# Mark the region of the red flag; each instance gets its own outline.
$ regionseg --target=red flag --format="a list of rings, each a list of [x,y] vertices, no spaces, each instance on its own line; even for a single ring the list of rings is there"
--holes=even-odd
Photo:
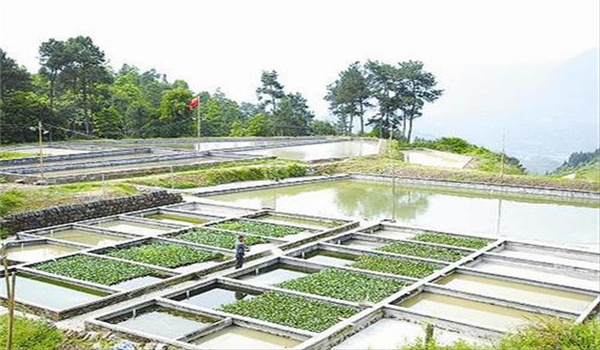
[[[200,103],[200,97],[198,96],[194,98],[193,98],[187,107],[191,110],[192,110],[197,107]]]

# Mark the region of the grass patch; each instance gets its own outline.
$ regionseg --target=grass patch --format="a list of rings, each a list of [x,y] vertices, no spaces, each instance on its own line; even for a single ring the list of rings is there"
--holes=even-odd
[[[405,242],[395,242],[377,249],[377,250],[411,256],[421,257],[451,262],[459,260],[470,253],[458,250],[440,247],[422,245]]]
[[[201,166],[197,169],[190,171],[179,172],[173,175],[160,175],[135,178],[127,180],[128,183],[144,185],[182,189],[245,181],[265,180],[274,178],[281,179],[291,177],[299,177],[307,175],[307,170],[305,165],[295,162],[276,160],[265,160],[263,161],[246,161],[207,166]]]
[[[323,302],[311,300],[304,298],[292,296],[274,292],[267,292],[255,298],[239,300],[231,304],[221,306],[220,310],[231,313],[245,316],[305,330],[315,332],[321,332],[329,328],[340,321],[341,318],[348,318],[357,312],[357,310]]]
[[[453,246],[469,248],[474,249],[480,249],[486,246],[489,242],[488,240],[475,238],[459,237],[446,234],[436,233],[423,233],[415,236],[413,240],[425,242],[443,244]]]
[[[431,263],[397,259],[377,256],[363,255],[358,258],[356,262],[350,265],[350,267],[392,274],[417,278],[422,278],[431,274],[439,268],[437,265]]]
[[[0,160],[6,160],[22,158],[32,157],[36,157],[39,155],[35,154],[31,154],[19,152],[9,151],[0,151]]]
[[[211,227],[245,233],[260,235],[279,238],[300,233],[305,229],[271,223],[240,220],[230,220],[228,221],[222,222],[215,224],[209,226]]]
[[[363,301],[378,302],[403,288],[407,284],[401,281],[371,276],[361,273],[332,269],[328,269],[303,277],[283,282],[277,287],[323,296],[350,301],[359,302]]]
[[[28,211],[39,210],[55,206],[77,204],[96,200],[120,197],[133,195],[139,193],[134,186],[123,183],[112,183],[108,184],[103,188],[101,183],[80,183],[75,184],[48,186],[43,187],[37,186],[25,186],[15,189],[4,191],[0,194],[0,215],[7,215],[16,214]]]
[[[200,228],[196,228],[187,232],[173,236],[173,238],[182,240],[194,243],[217,247],[227,249],[233,249],[237,238],[235,234]],[[260,244],[268,243],[269,241],[265,238],[249,235],[246,238],[246,245],[250,246]]]
[[[221,260],[226,257],[222,254],[178,244],[158,242],[152,242],[123,248],[115,248],[108,250],[105,254],[109,256],[139,262],[170,268],[175,268],[191,264],[196,263],[214,260]]]
[[[150,275],[155,272],[149,268],[118,261],[82,255],[73,256],[35,265],[36,269],[50,273],[105,285],[111,285],[139,277]]]

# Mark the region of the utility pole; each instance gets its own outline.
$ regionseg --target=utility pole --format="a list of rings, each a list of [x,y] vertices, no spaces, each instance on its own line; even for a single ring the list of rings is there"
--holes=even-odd
[[[505,134],[503,131],[502,138],[502,147],[501,156],[500,173],[500,177],[503,178],[504,173],[504,169],[505,151]]]
[[[388,150],[390,163],[390,168],[392,179],[392,219],[392,223],[396,221],[395,217],[396,213],[396,191],[395,170],[393,156],[393,149],[392,145],[393,135],[393,126],[390,121],[390,129]]]
[[[38,123],[39,153],[39,169],[42,182],[43,180],[44,182],[44,174],[43,153],[43,132],[42,123],[39,119]]]
[[[202,151],[201,150],[201,146],[200,142],[201,136],[201,127],[200,108],[200,95],[197,96],[199,102],[197,107],[197,134],[198,152]]]

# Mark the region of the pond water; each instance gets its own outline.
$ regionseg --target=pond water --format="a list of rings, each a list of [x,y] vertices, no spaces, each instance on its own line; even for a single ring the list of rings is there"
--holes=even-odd
[[[280,158],[304,161],[310,161],[335,158],[344,158],[377,154],[379,151],[379,141],[373,140],[353,140],[351,141],[345,141],[326,143],[305,145],[266,149],[244,152],[244,154],[249,154],[271,156],[275,156]]]
[[[139,223],[116,219],[92,224],[91,225],[102,228],[119,232],[142,235],[154,235],[166,232],[172,230],[172,228],[154,225]]]
[[[78,248],[53,244],[41,243],[39,244],[31,244],[27,245],[23,244],[16,247],[11,247],[6,249],[6,254],[9,260],[24,262],[33,262],[53,258],[62,255],[75,252],[79,250]]]
[[[346,266],[354,263],[357,257],[356,255],[334,252],[319,249],[306,254],[304,258],[308,261],[315,263],[336,266]]]
[[[276,266],[259,270],[259,274],[252,273],[238,277],[236,278],[238,279],[261,285],[274,285],[285,281],[307,276],[310,272],[295,266],[279,265],[274,265]]]
[[[566,251],[562,252],[541,247],[532,247],[509,243],[498,249],[492,252],[504,256],[546,262],[596,270],[600,270],[600,255],[583,254],[570,252]]]
[[[178,338],[206,327],[215,322],[215,320],[196,315],[193,315],[182,312],[161,307],[150,307],[146,309],[138,310],[134,314],[130,313],[126,315],[107,321],[133,331],[137,331],[172,339]]]
[[[258,146],[265,146],[267,145],[282,144],[286,142],[282,140],[246,140],[244,141],[233,141],[211,142],[201,142],[199,147],[197,142],[193,144],[193,148],[197,150],[200,149],[200,151],[215,150],[220,150],[225,149],[245,147]]]
[[[291,348],[300,343],[300,341],[293,339],[272,334],[240,326],[232,325],[195,340],[191,341],[191,343],[207,349],[254,349],[259,350]]]
[[[223,305],[234,303],[237,300],[253,298],[253,295],[238,290],[228,289],[220,287],[215,288],[200,292],[194,291],[187,292],[176,296],[171,299],[173,299],[186,303],[210,309],[216,309]]]
[[[155,220],[170,223],[192,225],[203,224],[201,223],[207,222],[207,219],[199,218],[200,217],[195,217],[180,215],[172,214],[161,213],[157,214],[153,214],[144,217],[148,219]]]
[[[111,286],[119,289],[128,290],[137,288],[158,282],[163,279],[157,276],[147,275],[149,276],[144,276],[131,279],[112,285]]]
[[[356,238],[352,238],[344,241],[340,244],[350,247],[360,249],[369,250],[373,250],[384,246],[388,243],[367,240],[363,239]]]
[[[502,280],[458,273],[454,273],[436,282],[445,286],[463,291],[520,302],[543,307],[548,307],[576,313],[581,313],[595,298],[595,296],[578,293],[549,288]]]
[[[414,344],[420,339],[425,339],[425,329],[424,324],[397,319],[385,318],[376,322],[365,329],[353,335],[331,349],[336,350],[365,350],[363,349],[394,350],[400,349],[405,345]],[[486,341],[482,339],[472,337],[466,334],[451,331],[439,328],[435,328],[434,335],[436,342],[440,345],[451,345],[460,339],[472,344],[478,344]]]
[[[458,233],[499,235],[515,238],[598,246],[600,240],[599,235],[600,203],[591,201],[571,201],[530,196],[521,196],[493,193],[407,186],[397,186],[394,194],[391,184],[367,181],[349,180],[342,180],[277,188],[275,208],[282,211],[311,215],[378,220],[395,217],[397,224]],[[273,206],[274,197],[272,189],[266,189],[211,196],[207,198],[234,204],[259,208],[266,206]],[[395,201],[395,212],[392,216],[392,209]]]
[[[552,283],[561,285],[588,289],[600,291],[600,273],[580,274],[576,274],[564,269],[558,269],[547,267],[542,267],[531,264],[523,263],[513,263],[506,261],[484,258],[479,258],[474,263],[468,266],[480,271],[503,275],[512,276],[527,279],[534,279],[537,281]]]
[[[486,327],[502,331],[513,331],[518,328],[533,322],[553,319],[549,316],[492,304],[427,292],[422,292],[405,301],[395,304],[412,310],[436,317],[446,318],[460,321],[475,325]]]
[[[44,307],[60,310],[70,308],[82,304],[97,300],[110,294],[108,293],[68,283],[41,277],[17,274],[15,285],[15,296],[17,300],[38,305]],[[4,277],[0,281],[0,297],[6,298],[6,282]]]
[[[94,246],[105,246],[131,239],[131,238],[115,235],[76,229],[68,229],[53,232],[45,235],[47,237],[54,238],[75,243],[84,244]]]

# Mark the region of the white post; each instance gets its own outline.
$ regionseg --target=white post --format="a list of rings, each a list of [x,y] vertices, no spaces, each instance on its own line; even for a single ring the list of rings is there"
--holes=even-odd
[[[503,178],[504,172],[504,167],[505,149],[505,133],[503,133],[502,136],[502,147],[501,156],[500,173],[500,177]]]
[[[39,156],[39,169],[42,182],[44,179],[44,174],[43,153],[43,142],[42,144],[43,134],[42,123],[40,119],[38,122],[38,126]]]
[[[198,152],[202,151],[201,150],[200,140],[201,138],[201,128],[200,109],[200,95],[197,96],[198,100],[198,105],[196,106],[197,110],[197,134]]]

